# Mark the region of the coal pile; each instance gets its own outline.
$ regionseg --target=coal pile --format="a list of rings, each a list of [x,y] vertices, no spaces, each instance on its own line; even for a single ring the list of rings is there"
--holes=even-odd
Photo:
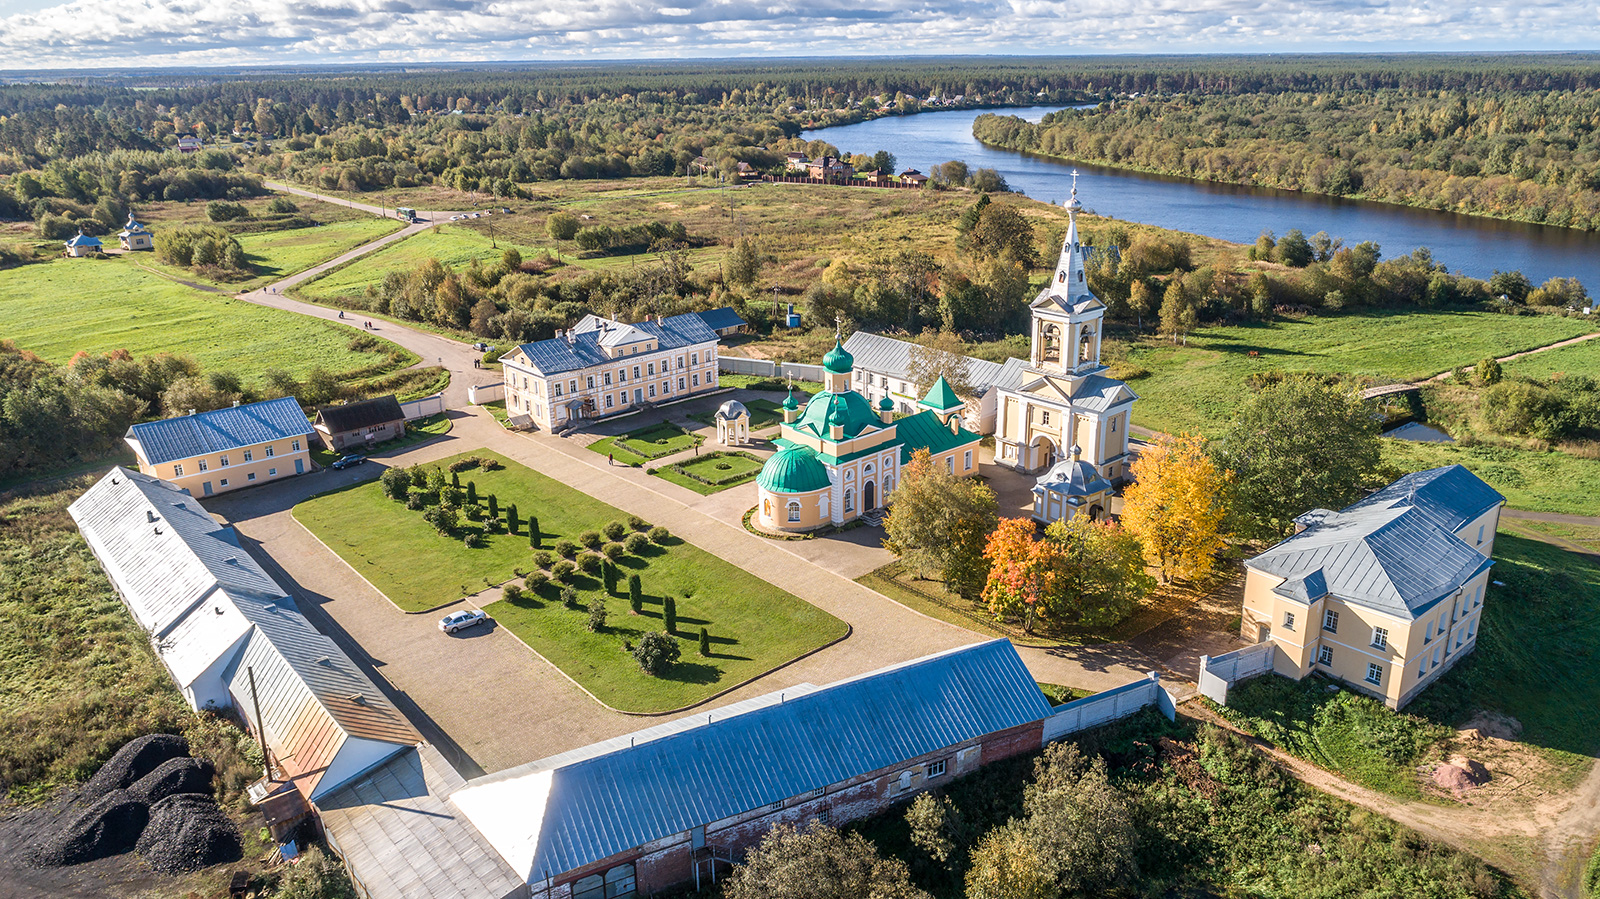
[[[152,805],[170,796],[181,794],[210,794],[215,770],[209,761],[185,757],[169,759],[141,778],[128,788],[127,792]]]
[[[127,852],[135,847],[149,819],[150,809],[145,802],[121,789],[111,791],[46,837],[36,848],[33,858],[38,865],[53,867],[82,863]]]
[[[97,796],[116,790],[126,789],[170,759],[189,756],[189,747],[183,737],[166,734],[153,734],[137,738],[126,744],[96,772],[84,788],[84,796]]]
[[[213,865],[238,861],[242,856],[239,832],[209,794],[180,793],[167,796],[150,807],[148,822],[137,842],[137,852],[153,870],[166,874],[177,874],[196,870]]]

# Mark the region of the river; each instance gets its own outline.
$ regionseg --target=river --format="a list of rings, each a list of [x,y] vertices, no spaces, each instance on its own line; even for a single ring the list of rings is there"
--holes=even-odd
[[[1249,244],[1265,229],[1280,235],[1296,227],[1309,236],[1323,230],[1352,244],[1368,239],[1379,243],[1386,258],[1405,254],[1420,246],[1432,249],[1435,260],[1467,275],[1486,278],[1495,270],[1520,270],[1537,284],[1552,276],[1577,277],[1593,292],[1600,292],[1600,234],[1580,231],[1265,188],[1212,183],[1061,161],[986,147],[972,137],[972,120],[986,112],[1019,116],[1034,123],[1060,106],[931,112],[804,132],[803,138],[825,140],[848,153],[872,153],[885,149],[896,156],[898,169],[916,168],[924,172],[945,161],[962,160],[972,166],[998,169],[1010,186],[1036,199],[1059,203],[1070,193],[1072,169],[1080,170],[1079,197],[1096,214]]]

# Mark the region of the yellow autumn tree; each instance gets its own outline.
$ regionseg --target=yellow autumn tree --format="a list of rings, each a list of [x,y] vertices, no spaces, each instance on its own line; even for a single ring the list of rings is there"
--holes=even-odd
[[[1125,491],[1121,523],[1140,539],[1147,561],[1158,568],[1164,583],[1171,583],[1173,577],[1198,580],[1212,572],[1216,552],[1226,543],[1222,528],[1226,513],[1224,498],[1231,475],[1217,467],[1205,449],[1203,438],[1186,434],[1178,438],[1164,437],[1146,449],[1130,469],[1134,482]]]

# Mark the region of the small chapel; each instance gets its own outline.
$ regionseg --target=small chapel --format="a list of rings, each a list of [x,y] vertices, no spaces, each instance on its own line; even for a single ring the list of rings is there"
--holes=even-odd
[[[881,520],[883,508],[899,481],[901,469],[918,449],[926,449],[951,475],[966,476],[978,473],[980,435],[962,427],[961,413],[966,405],[941,375],[919,403],[920,411],[897,418],[892,401],[886,397],[875,407],[852,387],[854,360],[837,333],[835,347],[823,357],[824,390],[802,404],[791,389],[782,406],[784,420],[775,443],[780,450],[767,460],[757,478],[758,492],[756,524],[769,531],[802,532],[862,519],[874,524]]]
[[[1036,477],[1033,518],[1046,523],[1085,514],[1099,519],[1109,513],[1112,492],[1128,479],[1130,413],[1137,396],[1121,381],[1107,376],[1100,360],[1105,306],[1087,287],[1086,265],[1094,248],[1080,243],[1076,218],[1082,208],[1075,183],[1066,204],[1070,222],[1052,278],[1031,303],[1031,358],[1007,363],[1021,370],[996,387],[995,463]]]

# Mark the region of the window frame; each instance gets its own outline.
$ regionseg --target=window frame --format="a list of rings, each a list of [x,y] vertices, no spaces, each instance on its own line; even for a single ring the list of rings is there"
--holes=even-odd
[[[1338,625],[1339,611],[1325,608],[1322,629],[1326,632],[1336,634],[1338,633]]]
[[[943,759],[928,762],[924,776],[929,779],[944,776],[947,772],[947,760]]]
[[[1382,686],[1382,678],[1384,666],[1376,662],[1369,662],[1365,679],[1366,683],[1378,686]]]
[[[1388,629],[1374,625],[1371,643],[1372,647],[1380,649],[1388,649]]]
[[[1291,631],[1295,630],[1296,612],[1287,610],[1284,612],[1283,625],[1283,629]]]
[[[1333,655],[1332,648],[1324,645],[1318,647],[1317,664],[1331,667],[1333,664]]]

